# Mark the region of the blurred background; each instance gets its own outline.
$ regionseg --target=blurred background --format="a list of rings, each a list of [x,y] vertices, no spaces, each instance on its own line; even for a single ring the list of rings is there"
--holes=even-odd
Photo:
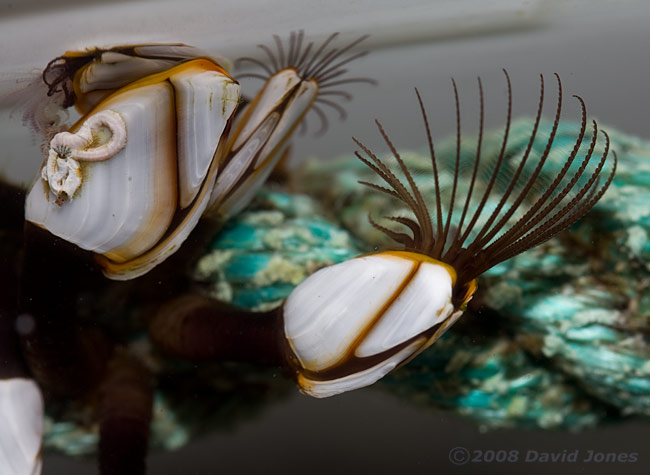
[[[548,85],[555,71],[563,78],[567,118],[577,119],[577,104],[568,97],[575,93],[584,97],[590,114],[602,126],[650,139],[650,96],[647,91],[650,68],[650,2],[639,0],[618,1],[592,0],[438,0],[395,2],[386,0],[308,1],[285,0],[224,2],[204,0],[167,1],[13,0],[0,2],[0,96],[4,96],[0,120],[0,177],[28,186],[42,161],[38,142],[22,124],[11,94],[40,72],[48,61],[66,51],[88,47],[145,42],[184,42],[232,59],[242,56],[264,57],[255,45],[270,42],[273,34],[285,36],[292,30],[304,29],[309,39],[320,40],[337,30],[348,41],[366,33],[372,36],[362,44],[371,54],[349,66],[354,75],[378,79],[378,86],[350,85],[354,98],[346,107],[348,119],[340,123],[332,113],[330,128],[322,138],[312,137],[319,125],[313,116],[307,134],[294,140],[293,161],[314,156],[328,158],[352,152],[351,134],[373,145],[380,142],[372,119],[380,118],[399,147],[419,148],[425,144],[413,89],[417,85],[427,103],[435,137],[444,137],[454,129],[451,77],[455,78],[470,117],[477,99],[476,76],[484,78],[490,125],[502,124],[505,113],[503,67],[511,74],[514,93],[514,115],[534,115],[540,73],[544,73]],[[409,471],[453,473],[460,472],[547,473],[551,468],[559,473],[648,473],[650,458],[646,440],[650,424],[638,419],[579,433],[505,430],[483,432],[472,422],[448,413],[414,408],[376,387],[320,401],[298,394],[265,407],[262,412],[224,431],[206,436],[173,453],[153,453],[149,459],[150,474],[278,473],[307,473],[356,472],[392,473]],[[638,462],[623,464],[469,464],[460,468],[449,463],[449,450],[459,446],[469,449],[570,451],[639,452]],[[45,454],[43,474],[94,474],[94,461]],[[247,80],[241,82],[246,95],[253,96],[260,81]]]

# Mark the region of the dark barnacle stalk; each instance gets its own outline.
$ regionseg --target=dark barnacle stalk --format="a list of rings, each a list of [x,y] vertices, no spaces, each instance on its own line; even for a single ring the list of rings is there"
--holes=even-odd
[[[17,286],[18,258],[16,254],[20,249],[20,243],[22,219],[22,199],[24,199],[24,192],[13,187],[0,182],[0,195],[5,206],[6,213],[2,214],[4,218],[0,225],[0,287],[3,291],[0,291],[0,379],[19,378],[26,377],[28,373],[23,361],[15,334],[17,307],[16,295],[18,290]]]
[[[0,195],[4,203],[3,217],[0,221],[0,473],[35,473],[42,464],[42,436],[44,406],[42,393],[38,386],[31,378],[28,367],[25,363],[17,336],[18,292],[18,282],[19,260],[22,254],[22,201],[24,197],[23,191],[0,180]]]
[[[88,261],[79,258],[80,251],[69,244],[26,222],[24,233],[24,251],[18,295],[20,300],[17,326],[24,356],[35,378],[46,393],[56,396],[70,396],[88,393],[103,376],[106,358],[110,352],[110,345],[99,329],[81,325],[75,314],[78,296],[85,286],[96,285],[101,277]]]
[[[26,222],[24,233],[24,256],[21,267],[19,314],[15,325],[22,348],[22,353],[31,374],[45,394],[47,402],[77,398],[97,408],[100,426],[99,465],[101,475],[144,474],[150,427],[153,393],[152,378],[147,369],[124,349],[115,348],[104,329],[90,322],[81,323],[76,314],[79,296],[87,292],[97,292],[106,282],[94,265],[90,255]]]
[[[153,402],[153,383],[151,374],[143,364],[124,350],[116,350],[108,364],[106,375],[101,384],[99,391],[99,415],[100,419],[99,466],[101,475],[136,475],[146,473],[145,459],[147,454]]]
[[[198,295],[187,294],[163,305],[151,320],[149,328],[151,338],[162,350],[171,355],[194,360],[208,359],[229,360],[259,364],[281,365],[285,360],[280,314],[276,311],[251,313]]]
[[[30,372],[46,395],[46,401],[71,397],[84,399],[98,408],[100,426],[99,465],[101,475],[144,474],[151,418],[153,391],[151,376],[146,368],[123,349],[114,349],[107,334],[98,327],[80,323],[76,316],[77,298],[84,290],[97,289],[103,280],[91,263],[79,258],[79,250],[28,223],[25,226],[25,256],[22,269],[20,314],[16,322],[16,327]]]
[[[0,202],[2,205],[3,212],[0,216],[0,229],[3,232],[11,232],[21,227],[24,220],[24,207],[25,191],[16,186],[5,183],[0,180]]]
[[[99,292],[107,283],[94,266],[90,255],[26,222],[24,233],[24,256],[21,267],[19,314],[15,326],[22,348],[22,353],[31,374],[44,392],[47,402],[77,398],[96,408],[99,421],[99,467],[101,475],[144,474],[153,404],[153,381],[148,369],[124,348],[115,348],[106,331],[90,322],[81,323],[76,314],[79,296],[87,292]],[[137,292],[136,288],[131,285],[131,292]],[[119,283],[113,285],[130,285]]]

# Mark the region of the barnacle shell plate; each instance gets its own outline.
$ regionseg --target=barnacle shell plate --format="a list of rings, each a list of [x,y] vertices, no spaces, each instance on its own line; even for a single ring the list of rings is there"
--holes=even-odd
[[[266,180],[282,156],[282,151],[288,138],[307,112],[318,95],[318,84],[312,80],[303,81],[294,68],[288,68],[278,72],[269,79],[263,89],[239,116],[235,123],[232,138],[231,155],[224,169],[219,175],[210,200],[210,212],[228,218],[237,214],[249,203],[259,188]]]
[[[41,393],[34,381],[20,378],[14,378],[0,381],[0,473],[8,475],[35,475],[41,473],[41,442],[43,430],[43,401]]]
[[[109,94],[145,76],[163,72],[183,62],[199,58],[204,58],[229,70],[230,64],[225,58],[211,55],[197,48],[182,44],[142,44],[114,48],[102,52],[100,56],[83,67],[76,74],[73,86],[76,97],[75,107],[83,114],[88,112]],[[88,51],[66,52],[69,57],[88,55]]]
[[[285,302],[284,311],[285,333],[300,366],[299,382],[303,391],[320,398],[371,384],[433,342],[441,333],[435,330],[447,328],[452,317],[457,318],[451,301],[455,275],[454,270],[445,264],[415,253],[405,252],[384,252],[353,259],[318,271],[298,286]]]
[[[165,72],[146,77],[110,95],[69,130],[74,134],[96,113],[111,111],[120,115],[126,126],[126,146],[116,154],[101,161],[81,162],[82,182],[77,192],[60,206],[56,204],[48,187],[38,179],[32,187],[26,200],[26,219],[64,239],[104,257],[104,272],[110,277],[119,279],[132,278],[144,273],[169,250],[180,245],[205,209],[216,174],[217,151],[227,124],[239,101],[240,87],[219,67],[210,61],[199,59],[182,64]],[[127,264],[152,249],[165,235],[167,243],[150,258],[140,259],[135,269]],[[169,229],[172,220],[181,208],[188,208],[183,219],[176,219],[176,229]],[[120,264],[113,271],[110,264]],[[89,143],[89,150],[97,144]]]

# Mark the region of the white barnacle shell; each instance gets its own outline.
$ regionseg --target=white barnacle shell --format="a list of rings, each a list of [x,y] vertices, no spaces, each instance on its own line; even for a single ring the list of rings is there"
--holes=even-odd
[[[298,286],[285,302],[283,311],[285,335],[297,362],[299,384],[303,392],[316,397],[326,397],[372,384],[434,342],[460,315],[452,303],[452,294],[456,278],[455,271],[448,265],[420,254],[409,252],[382,252],[353,259],[318,271]]]
[[[295,68],[285,68],[270,77],[264,87],[246,109],[238,116],[231,138],[230,154],[223,170],[219,175],[210,200],[209,213],[217,213],[223,217],[233,216],[244,208],[269,175],[282,156],[283,148],[288,138],[307,112],[318,95],[318,83],[313,80],[302,80]],[[246,186],[241,186],[245,180]]]
[[[218,65],[206,59],[195,59],[137,80],[108,95],[68,131],[54,137],[45,173],[46,186],[38,179],[31,188],[26,201],[26,219],[60,237],[96,254],[105,276],[120,280],[133,278],[143,274],[173,253],[190,233],[205,210],[217,174],[219,159],[225,144],[224,133],[238,104],[240,95],[239,85]],[[59,194],[63,192],[73,198],[62,203]],[[79,177],[76,183],[69,177]]]
[[[4,475],[37,475],[41,473],[41,443],[43,431],[43,423],[44,411],[43,400],[40,390],[34,381],[21,378],[13,378],[0,381],[0,472]]]

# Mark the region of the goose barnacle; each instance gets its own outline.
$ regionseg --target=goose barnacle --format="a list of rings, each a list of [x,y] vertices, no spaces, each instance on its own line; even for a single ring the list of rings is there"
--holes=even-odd
[[[604,131],[601,136],[594,121],[589,143],[582,144],[587,130],[586,109],[582,99],[576,96],[582,110],[582,122],[572,150],[563,156],[564,166],[551,183],[544,182],[540,173],[554,150],[553,141],[559,123],[562,104],[562,86],[558,75],[558,100],[553,125],[541,151],[534,151],[544,100],[544,82],[542,77],[539,104],[526,151],[519,157],[506,157],[506,150],[511,120],[512,96],[510,78],[505,72],[508,91],[507,117],[501,151],[494,163],[482,163],[481,151],[484,123],[484,97],[480,79],[480,121],[476,150],[468,160],[461,150],[460,112],[457,88],[453,82],[456,108],[456,158],[451,171],[450,190],[443,194],[441,183],[443,165],[437,161],[426,112],[419,93],[416,89],[431,159],[435,207],[433,216],[414,178],[382,126],[377,122],[380,133],[390,149],[397,171],[356,138],[361,151],[356,156],[375,172],[384,184],[360,182],[376,191],[387,194],[400,201],[410,210],[412,216],[389,216],[388,220],[405,226],[407,233],[381,226],[370,217],[372,225],[396,241],[403,248],[365,255],[318,271],[295,288],[282,307],[285,334],[292,364],[302,391],[316,397],[325,397],[372,384],[434,343],[460,316],[477,288],[477,277],[495,265],[547,240],[579,219],[596,203],[611,183],[616,167],[616,158],[604,183],[600,179],[609,151],[609,138]],[[605,138],[601,153],[594,153],[599,137]]]
[[[276,36],[277,53],[262,45],[272,64],[273,70],[254,58],[242,58],[262,67],[268,75],[248,74],[265,79],[266,84],[235,121],[235,113],[242,99],[239,85],[218,60],[195,48],[181,44],[133,45],[66,53],[50,62],[42,75],[50,95],[61,94],[64,107],[75,106],[83,115],[69,130],[55,135],[49,143],[48,156],[26,199],[25,220],[93,254],[103,273],[113,280],[128,280],[144,274],[176,252],[203,216],[222,222],[245,207],[286,151],[287,140],[309,110],[316,110],[324,124],[327,120],[317,104],[329,105],[345,115],[341,106],[323,96],[328,94],[349,99],[349,93],[331,88],[348,82],[373,81],[361,78],[346,79],[344,65],[364,54],[349,54],[364,36],[340,48],[326,49],[337,35],[332,35],[316,48],[313,42],[303,45],[303,32],[291,33],[286,54],[281,40]]]
[[[135,62],[124,52],[109,50],[95,53],[73,75],[74,100],[80,110],[90,109],[68,131],[55,135],[50,143],[48,159],[41,174],[28,193],[25,209],[26,220],[73,244],[98,254],[97,260],[107,276],[117,279],[129,279],[144,273],[164,259],[182,243],[203,213],[216,175],[222,137],[227,130],[240,98],[239,86],[216,61],[203,58],[182,58],[170,67],[136,79],[121,87],[124,74],[131,77],[153,69],[139,67],[147,57]],[[66,76],[58,81],[65,92],[69,91]],[[69,52],[64,58],[81,59]]]
[[[271,67],[252,57],[239,58],[240,63],[250,62],[262,68],[263,73],[252,72],[240,75],[239,78],[252,77],[266,81],[263,88],[244,110],[236,120],[229,138],[228,154],[221,163],[221,170],[212,193],[208,215],[218,215],[223,220],[236,214],[246,206],[277,164],[286,153],[286,142],[308,111],[313,110],[321,121],[320,133],[328,126],[327,117],[320,106],[325,106],[335,109],[343,120],[347,116],[343,107],[331,98],[351,99],[351,94],[338,88],[349,83],[360,83],[376,84],[372,79],[346,76],[345,65],[363,56],[367,52],[348,53],[367,37],[362,36],[341,48],[326,49],[337,37],[337,33],[330,35],[317,49],[313,42],[303,45],[304,36],[302,31],[290,35],[286,50],[278,36],[273,36],[277,49],[275,53],[265,45],[258,45],[268,57]]]

